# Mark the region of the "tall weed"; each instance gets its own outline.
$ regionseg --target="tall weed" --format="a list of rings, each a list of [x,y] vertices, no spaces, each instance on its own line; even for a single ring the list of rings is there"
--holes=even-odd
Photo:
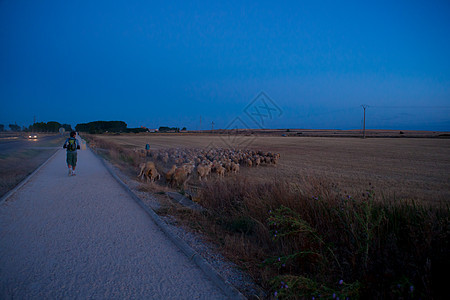
[[[260,279],[262,284],[278,298],[304,299],[314,297],[367,298],[402,298],[406,299],[423,298],[439,298],[445,295],[445,285],[441,276],[449,265],[449,208],[432,206],[405,201],[378,199],[370,185],[367,190],[356,196],[342,195],[336,187],[319,181],[306,183],[302,182],[295,184],[282,182],[254,183],[248,178],[231,178],[225,181],[212,181],[205,183],[199,197],[199,202],[208,209],[211,218],[216,222],[215,232],[216,236],[239,236],[247,241],[242,251],[236,248],[239,244],[223,245],[230,253],[240,253],[239,261],[247,257],[252,261],[260,260],[259,268],[251,268],[254,277]],[[244,230],[249,223],[243,223],[241,231],[230,228],[224,220],[243,220],[252,220],[253,230]]]

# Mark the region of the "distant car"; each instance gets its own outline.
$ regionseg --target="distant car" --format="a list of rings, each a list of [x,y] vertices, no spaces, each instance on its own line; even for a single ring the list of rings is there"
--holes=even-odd
[[[28,139],[37,139],[38,138],[36,134],[30,134],[28,137]]]

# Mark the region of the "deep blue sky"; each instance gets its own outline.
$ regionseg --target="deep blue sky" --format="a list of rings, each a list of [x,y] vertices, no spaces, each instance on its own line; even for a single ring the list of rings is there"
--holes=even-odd
[[[202,129],[209,129],[213,120],[216,128],[227,128],[237,116],[247,127],[357,129],[362,127],[363,104],[368,105],[366,128],[401,129],[450,130],[450,0],[400,1],[212,1],[118,1],[42,1],[0,0],[0,124],[31,125],[34,115],[40,121],[54,121],[73,124],[101,120],[123,120],[131,127],[146,126],[152,128],[167,125],[198,129],[202,117]],[[259,124],[245,114],[245,109],[262,90],[281,111]]]

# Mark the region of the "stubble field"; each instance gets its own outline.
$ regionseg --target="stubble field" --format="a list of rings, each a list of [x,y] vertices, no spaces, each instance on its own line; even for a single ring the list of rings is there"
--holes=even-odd
[[[309,137],[241,134],[237,135],[185,134],[132,134],[88,136],[92,147],[119,164],[131,177],[137,175],[137,166],[145,160],[154,160],[159,173],[167,172],[174,162],[155,158],[156,153],[176,153],[172,149],[204,149],[236,148],[281,154],[277,165],[265,163],[257,167],[241,166],[239,174],[226,173],[224,179],[213,173],[207,181],[200,182],[195,173],[191,175],[187,189],[180,186],[174,187],[193,194],[193,199],[207,210],[203,213],[170,206],[158,212],[175,216],[178,222],[207,237],[220,248],[222,254],[245,270],[268,294],[256,298],[302,299],[321,298],[403,299],[440,298],[447,293],[443,273],[449,269],[449,242],[450,140],[443,138],[401,138]],[[141,182],[140,189],[161,196],[168,190],[163,174],[157,184]],[[153,150],[149,156],[143,155],[146,143]],[[178,151],[178,153],[188,153],[193,151]],[[214,154],[222,151],[206,151]]]
[[[404,138],[375,138],[361,139],[355,138],[307,137],[250,136],[189,135],[153,134],[132,135],[102,135],[96,137],[113,142],[130,149],[143,149],[147,143],[154,150],[174,148],[241,148],[277,152],[282,154],[277,166],[265,165],[255,168],[241,167],[241,174],[256,181],[276,180],[290,182],[308,179],[326,182],[333,185],[343,193],[351,195],[365,190],[370,186],[379,196],[398,199],[411,199],[432,202],[444,202],[450,200],[450,139]]]

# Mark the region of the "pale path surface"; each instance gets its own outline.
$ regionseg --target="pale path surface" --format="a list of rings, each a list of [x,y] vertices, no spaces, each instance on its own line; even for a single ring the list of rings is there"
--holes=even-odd
[[[99,160],[89,151],[78,151],[77,176],[68,177],[65,161],[65,151],[61,151],[24,186],[0,206],[0,299],[60,299],[64,298],[77,299],[225,299],[225,295],[167,238],[151,219],[111,176]]]

